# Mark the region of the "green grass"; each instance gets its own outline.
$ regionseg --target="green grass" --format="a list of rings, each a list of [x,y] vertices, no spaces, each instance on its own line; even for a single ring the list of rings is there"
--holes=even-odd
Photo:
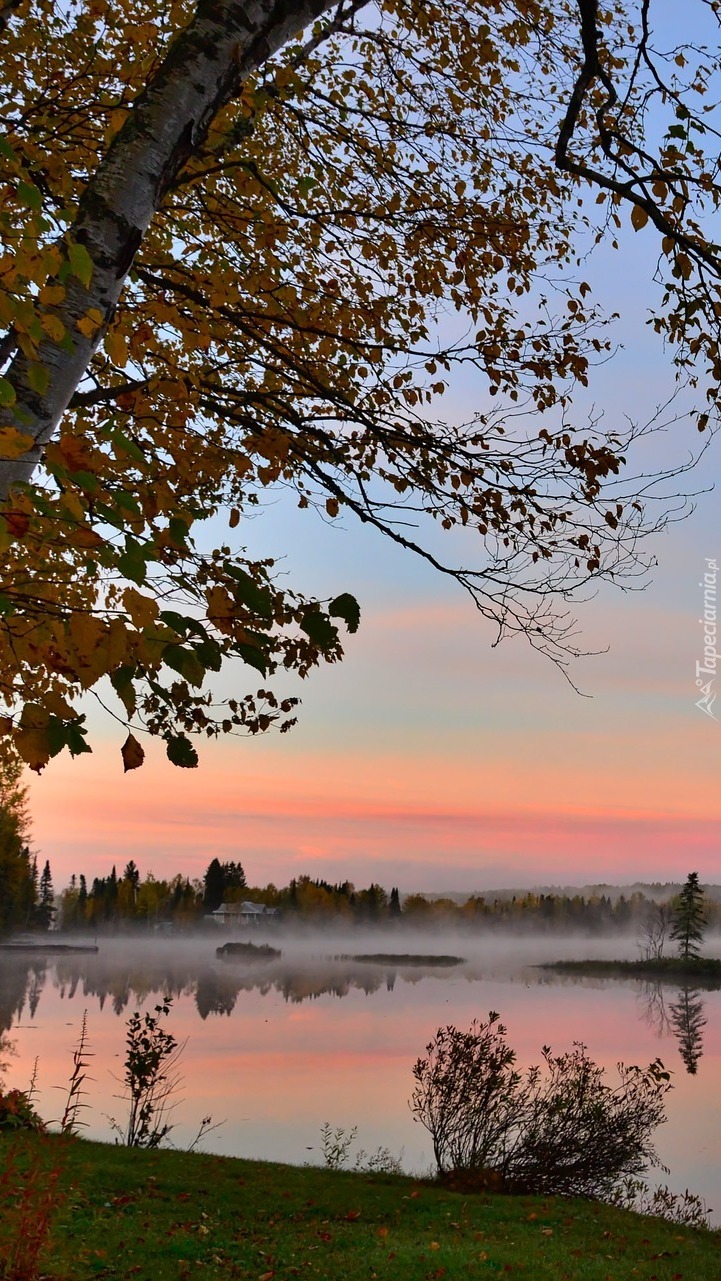
[[[60,1166],[64,1199],[53,1219],[50,1242],[40,1260],[39,1274],[47,1281],[84,1281],[91,1278],[138,1278],[142,1281],[237,1281],[288,1281],[292,1278],[326,1278],[330,1281],[429,1281],[435,1279],[516,1277],[537,1281],[717,1281],[721,1273],[721,1237],[715,1233],[685,1229],[595,1203],[453,1192],[410,1178],[356,1174],[167,1151],[141,1152],[81,1141],[31,1137],[29,1147],[48,1168]],[[0,1174],[0,1259],[8,1258],[10,1237],[18,1228],[18,1200]],[[11,1139],[0,1139],[0,1171],[6,1162]]]

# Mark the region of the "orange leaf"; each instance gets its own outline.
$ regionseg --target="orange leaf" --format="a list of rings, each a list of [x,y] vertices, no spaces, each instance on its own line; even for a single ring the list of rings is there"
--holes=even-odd
[[[137,739],[130,732],[122,747],[121,751],[125,772],[139,768],[143,764],[145,756],[144,749]]]

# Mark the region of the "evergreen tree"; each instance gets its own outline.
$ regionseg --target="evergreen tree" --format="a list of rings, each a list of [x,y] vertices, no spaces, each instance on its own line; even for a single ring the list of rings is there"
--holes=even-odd
[[[52,923],[55,912],[53,886],[49,860],[46,860],[39,882],[39,897],[35,915],[35,922],[41,929],[48,930]]]
[[[126,866],[123,873],[123,879],[131,883],[136,894],[140,884],[140,873],[134,861],[130,860]]]
[[[224,870],[218,859],[214,858],[209,865],[204,876],[204,887],[203,902],[204,908],[207,913],[213,912],[221,905],[226,882]]]
[[[394,886],[391,890],[389,902],[389,915],[394,916],[400,916],[402,911],[400,901],[398,888]]]
[[[674,914],[670,937],[678,944],[678,955],[686,961],[698,956],[705,929],[704,894],[696,872],[691,872],[674,905]]]
[[[36,901],[36,884],[33,880],[33,862],[27,844],[29,825],[26,790],[21,783],[21,763],[6,759],[0,763],[0,934],[28,924]]]
[[[242,865],[238,862],[226,862],[221,865],[224,880],[223,889],[243,889],[247,888],[246,877]]]

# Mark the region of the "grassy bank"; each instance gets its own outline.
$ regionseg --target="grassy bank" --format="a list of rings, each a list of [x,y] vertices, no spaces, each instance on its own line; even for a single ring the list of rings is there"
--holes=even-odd
[[[418,1281],[445,1278],[515,1276],[537,1281],[715,1281],[721,1273],[720,1234],[685,1229],[596,1204],[569,1200],[463,1194],[406,1178],[355,1174],[166,1151],[144,1152],[79,1141],[30,1140],[31,1160],[39,1158],[44,1172],[60,1170],[58,1185],[64,1197],[54,1216],[49,1246],[40,1257],[38,1274],[49,1281],[85,1281],[91,1278],[138,1278],[142,1281],[188,1281],[192,1278],[267,1281],[314,1277],[337,1281]],[[22,1228],[23,1204],[6,1172],[12,1140],[0,1140],[0,1170],[5,1169],[0,1230],[0,1259],[7,1259],[12,1235]]]
[[[568,960],[546,963],[537,968],[582,975],[596,976],[649,978],[676,983],[696,982],[703,986],[716,988],[721,987],[721,960],[707,957],[684,959],[676,957],[664,957],[659,959],[637,960],[599,960],[589,959],[576,961]]]

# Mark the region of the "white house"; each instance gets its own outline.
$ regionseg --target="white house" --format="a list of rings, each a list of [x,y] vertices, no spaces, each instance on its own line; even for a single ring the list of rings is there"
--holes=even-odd
[[[271,922],[277,919],[278,915],[277,909],[268,907],[264,904],[243,901],[243,902],[222,903],[220,907],[210,914],[208,919],[211,919],[224,928],[239,928],[248,926],[252,927]]]

